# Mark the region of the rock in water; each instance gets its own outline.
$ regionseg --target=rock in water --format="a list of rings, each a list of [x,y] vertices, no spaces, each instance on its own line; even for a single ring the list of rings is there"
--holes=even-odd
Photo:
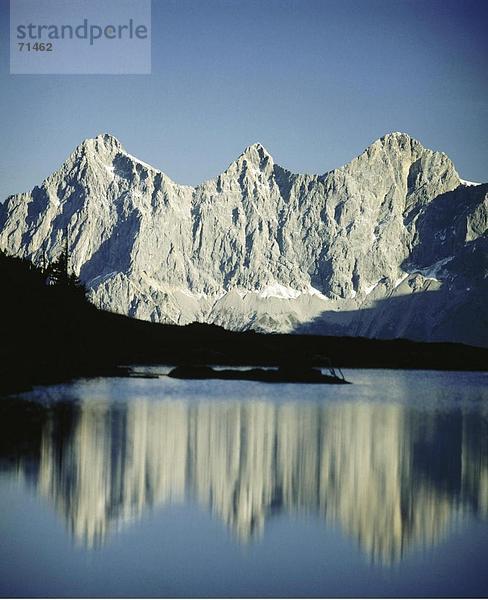
[[[29,193],[10,196],[0,209],[0,248],[13,255],[29,258],[38,264],[56,259],[64,249],[64,239],[69,225],[70,264],[88,288],[92,301],[101,308],[156,322],[185,324],[194,321],[215,323],[231,329],[354,335],[385,338],[404,337],[425,341],[444,340],[488,346],[488,328],[486,312],[488,277],[488,184],[476,185],[462,181],[445,153],[431,151],[404,133],[391,133],[375,142],[350,164],[322,175],[296,175],[278,166],[260,144],[251,145],[223,174],[194,188],[177,184],[163,173],[128,154],[116,138],[107,134],[83,141],[58,171]]]

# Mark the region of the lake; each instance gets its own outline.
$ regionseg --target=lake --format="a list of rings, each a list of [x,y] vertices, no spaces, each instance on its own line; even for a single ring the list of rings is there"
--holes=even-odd
[[[371,370],[348,370],[345,374],[354,386],[276,384],[242,381],[185,381],[168,378],[99,378],[37,388],[14,399],[0,398],[0,592],[3,597],[28,596],[127,596],[216,597],[484,596],[488,595],[488,373]],[[137,370],[164,375],[166,367],[145,367]]]

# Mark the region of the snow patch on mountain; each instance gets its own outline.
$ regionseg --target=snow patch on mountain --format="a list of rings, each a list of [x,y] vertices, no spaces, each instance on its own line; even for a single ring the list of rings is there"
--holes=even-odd
[[[469,181],[462,179],[460,179],[460,183],[465,186],[478,186],[482,184],[480,183],[478,183]]]

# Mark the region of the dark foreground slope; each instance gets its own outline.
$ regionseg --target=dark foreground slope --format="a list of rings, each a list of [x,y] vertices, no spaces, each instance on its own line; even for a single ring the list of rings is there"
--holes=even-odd
[[[0,254],[0,278],[2,289],[0,297],[0,390],[15,390],[25,388],[36,383],[48,383],[78,376],[117,373],[117,365],[131,363],[161,363],[178,364],[199,363],[237,365],[275,365],[287,363],[303,363],[327,366],[330,359],[334,365],[342,367],[368,367],[469,370],[485,370],[488,364],[488,350],[458,344],[438,343],[420,343],[403,340],[373,340],[365,338],[332,337],[303,335],[259,334],[252,332],[230,332],[216,326],[195,323],[184,327],[153,324],[98,310],[86,301],[83,289],[68,281],[59,281],[54,285],[46,285],[46,273],[27,262]]]

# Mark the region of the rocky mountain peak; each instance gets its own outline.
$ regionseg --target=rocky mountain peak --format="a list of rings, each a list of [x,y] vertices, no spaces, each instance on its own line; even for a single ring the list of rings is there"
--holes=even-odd
[[[112,135],[107,133],[97,135],[95,138],[88,138],[78,145],[73,154],[78,155],[95,155],[93,154],[102,155],[113,154],[124,150],[123,146],[117,138]]]
[[[260,170],[264,170],[265,168],[273,165],[274,163],[273,159],[269,152],[259,143],[254,143],[246,148],[244,151],[235,162],[240,165],[244,164],[246,165],[250,165]]]
[[[411,156],[413,148],[419,151],[431,151],[424,148],[420,142],[406,133],[398,132],[391,132],[372,142],[363,153],[369,157],[376,155],[387,155],[395,157],[393,158],[407,157]]]
[[[267,331],[297,331],[460,341],[488,345],[488,332],[470,325],[478,302],[486,304],[486,280],[478,274],[486,272],[487,208],[484,186],[463,186],[451,161],[444,153],[432,151],[405,133],[393,132],[376,141],[350,163],[323,176],[294,174],[278,167],[261,143],[252,144],[219,176],[194,188],[176,184],[160,172],[127,153],[117,139],[106,133],[83,142],[63,166],[32,192],[11,197],[0,214],[0,250],[35,260],[55,260],[61,253],[68,224],[71,234],[71,264],[98,306],[142,319],[183,324],[193,321],[213,322],[232,329],[252,328]]]
[[[388,133],[381,137],[378,141],[384,144],[398,143],[405,144],[413,141],[417,143],[420,143],[408,134],[404,132],[400,132],[392,132]]]
[[[125,153],[124,148],[117,138],[107,133],[102,133],[93,138],[88,138],[84,140],[78,145],[58,171],[53,174],[48,180],[54,177],[59,173],[61,177],[67,172],[75,173],[77,177],[82,177],[81,174],[86,172],[86,168],[90,166],[96,170],[111,165],[116,155],[120,153]]]
[[[449,164],[454,171],[454,166],[448,157],[444,152],[435,151],[425,147],[420,141],[406,133],[402,132],[392,132],[383,136],[374,142],[366,149],[365,154],[371,155],[380,152],[385,153],[395,159],[403,157],[408,160],[409,158],[413,161],[423,156],[427,156],[436,157],[437,162],[442,161],[446,164]]]
[[[257,142],[252,144],[245,149],[242,155],[250,159],[255,159],[257,156],[261,160],[265,158],[273,159],[270,154],[263,145]]]

